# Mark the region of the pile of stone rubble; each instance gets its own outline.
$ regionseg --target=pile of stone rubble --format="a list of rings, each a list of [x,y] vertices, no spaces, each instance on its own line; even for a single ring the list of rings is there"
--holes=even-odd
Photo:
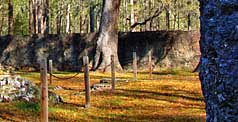
[[[39,90],[33,85],[31,81],[25,79],[18,76],[5,75],[0,77],[0,102],[9,102],[15,100],[31,101],[34,101],[36,97],[36,96],[34,95],[39,94]]]
[[[107,90],[111,89],[111,85],[108,81],[107,79],[102,79],[101,78],[100,83],[94,84],[91,86],[91,91],[100,91]]]

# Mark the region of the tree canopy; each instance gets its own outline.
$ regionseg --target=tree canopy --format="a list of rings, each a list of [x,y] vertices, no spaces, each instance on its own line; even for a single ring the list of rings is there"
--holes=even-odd
[[[199,28],[199,13],[198,9],[199,3],[198,1],[188,0],[121,0],[120,10],[119,27],[119,31],[152,31],[168,29],[171,30],[187,30],[188,26],[188,14],[190,17],[191,25],[191,29],[195,30]],[[70,14],[70,23],[71,33],[86,33],[90,32],[90,6],[94,13],[93,15],[94,21],[94,29],[98,32],[102,6],[102,0],[92,0],[88,1],[82,0],[66,0],[62,1],[54,0],[49,0],[49,33],[53,34],[57,32],[57,18],[61,16],[61,33],[67,33],[67,15]],[[31,8],[29,3],[34,0],[13,0],[13,14],[14,21],[13,25],[14,31],[14,35],[29,35],[29,12]],[[0,0],[0,35],[6,35],[8,31],[7,23],[8,19],[8,0]]]

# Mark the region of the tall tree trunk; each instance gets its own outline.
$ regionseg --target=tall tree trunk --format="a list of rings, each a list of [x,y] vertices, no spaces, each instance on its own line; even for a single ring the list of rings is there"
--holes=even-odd
[[[90,21],[89,23],[90,19],[89,21],[90,17],[88,19],[88,16],[85,16],[86,28],[86,33],[89,33],[90,31]]]
[[[188,13],[187,17],[187,21],[188,31],[192,30],[191,29],[191,13]]]
[[[38,28],[37,26],[38,30],[37,32],[38,34],[42,32],[41,28],[42,29],[41,25],[42,23],[42,11],[41,7],[43,6],[41,6],[42,2],[41,4],[42,0],[37,0],[37,16]]]
[[[70,5],[67,6],[66,20],[66,32],[67,34],[71,33],[71,29],[70,24],[71,26],[70,21]]]
[[[170,30],[170,17],[169,6],[166,10],[166,24],[167,30]]]
[[[65,33],[66,28],[66,24],[65,17],[64,19],[62,14],[61,19],[61,25],[60,23],[61,27],[61,31],[63,31],[61,33],[65,34],[66,32]],[[63,8],[63,7],[62,6],[62,8]]]
[[[153,31],[153,19],[151,19],[150,24],[150,31]]]
[[[121,65],[120,65],[117,52],[118,48],[118,24],[119,12],[120,0],[103,0],[103,9],[100,23],[99,36],[98,40],[97,41],[97,45],[95,59],[94,69],[101,69],[104,71],[110,71],[110,59],[111,55],[114,55],[115,57],[115,63],[116,67],[118,70],[122,70]],[[99,60],[100,56],[102,59],[102,61],[100,63]]]
[[[177,16],[178,7],[177,6],[177,0],[172,1],[175,3],[173,3],[174,9],[174,17],[173,15],[174,18],[173,29],[176,30],[176,26]]]
[[[37,12],[37,1],[36,0],[32,0],[33,4],[32,8],[33,6],[33,28],[34,34],[37,34],[38,32],[38,25]]]
[[[122,28],[124,32],[128,32],[126,31],[130,30],[130,25],[131,21],[130,23],[128,15],[129,16],[131,16],[126,13],[129,11],[128,5],[128,1],[127,0],[123,0],[122,6],[123,4],[122,9],[123,7],[122,11],[123,10],[121,13],[122,13],[122,23],[123,27]]]
[[[45,24],[44,22],[45,18],[44,14],[45,16],[44,12],[45,14],[44,7],[45,9],[44,4],[44,0],[41,0],[40,9],[40,13],[41,23],[40,27],[41,25],[41,32],[39,33],[43,34],[45,29],[45,25],[44,27]]]
[[[0,28],[0,37],[2,34],[4,21],[4,17],[3,4],[3,0],[0,0],[0,12],[2,16],[1,17],[1,21],[0,25],[1,23]]]
[[[89,2],[91,2],[90,9],[90,32],[95,32],[95,14],[94,10],[95,6],[94,8],[94,2],[96,1],[92,0]]]
[[[58,4],[59,10],[58,8],[57,16],[56,20],[57,18],[56,23],[56,29],[57,27],[56,31],[57,29],[57,34],[60,35],[61,34],[61,30],[62,24],[61,25],[62,21],[62,16],[61,9],[62,9],[60,4]]]
[[[123,16],[123,31],[126,32],[127,30],[128,23],[127,25],[128,21],[127,18],[127,14],[125,14],[128,10],[127,0],[124,0],[123,5],[122,3],[124,10],[123,14],[122,12]]]
[[[29,35],[33,34],[34,33],[33,28],[34,28],[33,25],[33,16],[34,18],[33,13],[33,0],[28,0],[29,10]]]
[[[176,24],[177,16],[178,15],[174,14],[174,22],[173,29],[176,30]]]
[[[0,37],[2,35],[3,31],[4,18],[2,15],[1,21],[0,32]]]
[[[8,35],[13,35],[13,1],[12,0],[8,0]]]
[[[57,31],[57,34],[61,34],[61,15],[57,15],[56,26],[57,30],[56,28]]]
[[[238,19],[237,9],[238,5],[237,1],[231,0],[221,0],[217,1],[209,0],[200,0],[200,10],[201,16],[200,20],[201,24],[201,38],[200,42],[201,52],[201,61],[200,78],[204,97],[206,105],[206,122],[238,122],[238,59],[238,24],[237,17]]]
[[[101,18],[97,15],[99,14],[96,14],[95,19],[95,26],[97,31],[99,27],[99,22],[98,18]]]
[[[161,17],[159,15],[158,20],[157,25],[158,23],[157,27],[158,29],[156,30],[160,30],[161,26],[161,22],[160,21]]]
[[[80,17],[80,21],[79,19],[80,23],[80,33],[84,32],[83,31],[83,0],[79,0],[80,8],[80,14],[81,12]]]
[[[44,34],[49,34],[49,0],[45,0],[44,14]]]
[[[151,17],[152,15],[151,16],[152,11],[153,7],[152,9],[152,4],[151,0],[149,0],[148,3],[149,4],[148,7],[149,16]],[[149,25],[149,31],[152,31],[153,27],[152,24],[153,26],[153,19],[151,19]]]
[[[180,27],[180,13],[178,11],[177,18],[177,28],[179,31]]]
[[[132,24],[133,25],[135,22],[135,16],[134,12],[135,14],[134,9],[134,0],[130,0],[131,9],[130,20],[130,28]],[[132,33],[133,32],[133,28],[131,28]]]
[[[97,31],[98,31],[100,24],[100,8],[98,4],[99,2],[99,0],[96,0],[97,7],[96,12],[96,19],[94,20],[96,20],[95,24],[97,24],[95,26]]]
[[[143,0],[144,7],[143,18],[146,18],[147,14],[147,9],[148,5],[147,7],[147,1],[149,0]],[[142,26],[144,26],[144,31],[147,31],[147,23],[146,23]]]

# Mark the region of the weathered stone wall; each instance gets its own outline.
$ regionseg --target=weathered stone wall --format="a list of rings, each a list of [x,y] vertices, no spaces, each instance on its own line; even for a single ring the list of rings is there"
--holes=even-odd
[[[238,8],[238,0],[200,0],[201,22],[201,42],[200,40],[201,48],[201,66],[200,79],[202,84],[202,88],[206,104],[207,122],[238,122]]]
[[[84,56],[87,52],[92,62],[93,58],[93,55],[95,51],[95,41],[97,36],[94,32],[90,34],[77,34],[67,35],[63,36],[51,35],[44,37],[40,35],[32,37],[0,37],[0,63],[4,65],[10,65],[22,69],[33,67],[33,69],[39,69],[39,62],[42,58],[47,57],[47,59],[52,59],[54,63],[54,67],[59,70],[78,70],[82,68],[82,56]],[[156,68],[180,68],[184,69],[184,68],[192,70],[196,67],[197,63],[198,63],[200,54],[198,41],[199,39],[199,33],[195,32],[190,32],[178,31],[172,32],[161,31],[157,32],[151,32],[129,33],[119,33],[119,59],[124,69],[130,69],[132,61],[132,52],[135,51],[137,52],[139,65],[141,69],[147,68],[148,52],[152,50],[153,56],[153,62]]]
[[[160,31],[158,32],[153,32],[125,33],[120,35],[119,48],[119,58],[121,62],[124,67],[124,69],[131,68],[130,65],[132,62],[132,54],[135,50],[136,54],[137,52],[140,69],[148,69],[148,59],[149,51],[153,52],[152,53],[152,61],[154,65],[155,69],[184,69],[193,70],[196,66],[198,63],[200,56],[199,43],[199,39],[200,35],[196,32],[192,32],[176,31],[174,32]]]

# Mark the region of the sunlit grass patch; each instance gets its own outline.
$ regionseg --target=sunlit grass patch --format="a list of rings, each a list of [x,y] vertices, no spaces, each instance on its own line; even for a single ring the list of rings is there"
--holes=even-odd
[[[63,97],[64,103],[58,104],[49,104],[49,121],[56,122],[89,122],[106,122],[108,121],[119,122],[123,121],[128,122],[140,121],[145,122],[201,122],[205,121],[205,116],[204,104],[199,80],[197,74],[189,72],[176,70],[177,71],[165,71],[155,72],[150,79],[148,72],[139,72],[137,81],[133,81],[133,73],[116,73],[117,80],[116,89],[114,92],[110,90],[91,92],[91,107],[87,109],[84,108],[85,100],[83,73],[78,74],[75,78],[65,80],[54,78],[52,84],[49,84],[49,89],[59,95]],[[40,103],[32,104],[23,103],[11,104],[4,104],[0,103],[0,121],[1,119],[2,113],[6,112],[4,116],[15,117],[15,119],[27,120],[31,119],[35,121],[39,121],[39,108],[36,106]],[[102,79],[107,79],[110,84],[111,82],[110,73],[90,72],[90,81],[91,85],[97,83]],[[29,73],[21,75],[40,86],[39,73]],[[59,77],[71,77],[76,73],[69,72],[56,72],[55,75]],[[64,89],[57,90],[53,90],[57,85]],[[10,113],[6,111],[10,110]],[[12,116],[13,113],[16,116]]]

